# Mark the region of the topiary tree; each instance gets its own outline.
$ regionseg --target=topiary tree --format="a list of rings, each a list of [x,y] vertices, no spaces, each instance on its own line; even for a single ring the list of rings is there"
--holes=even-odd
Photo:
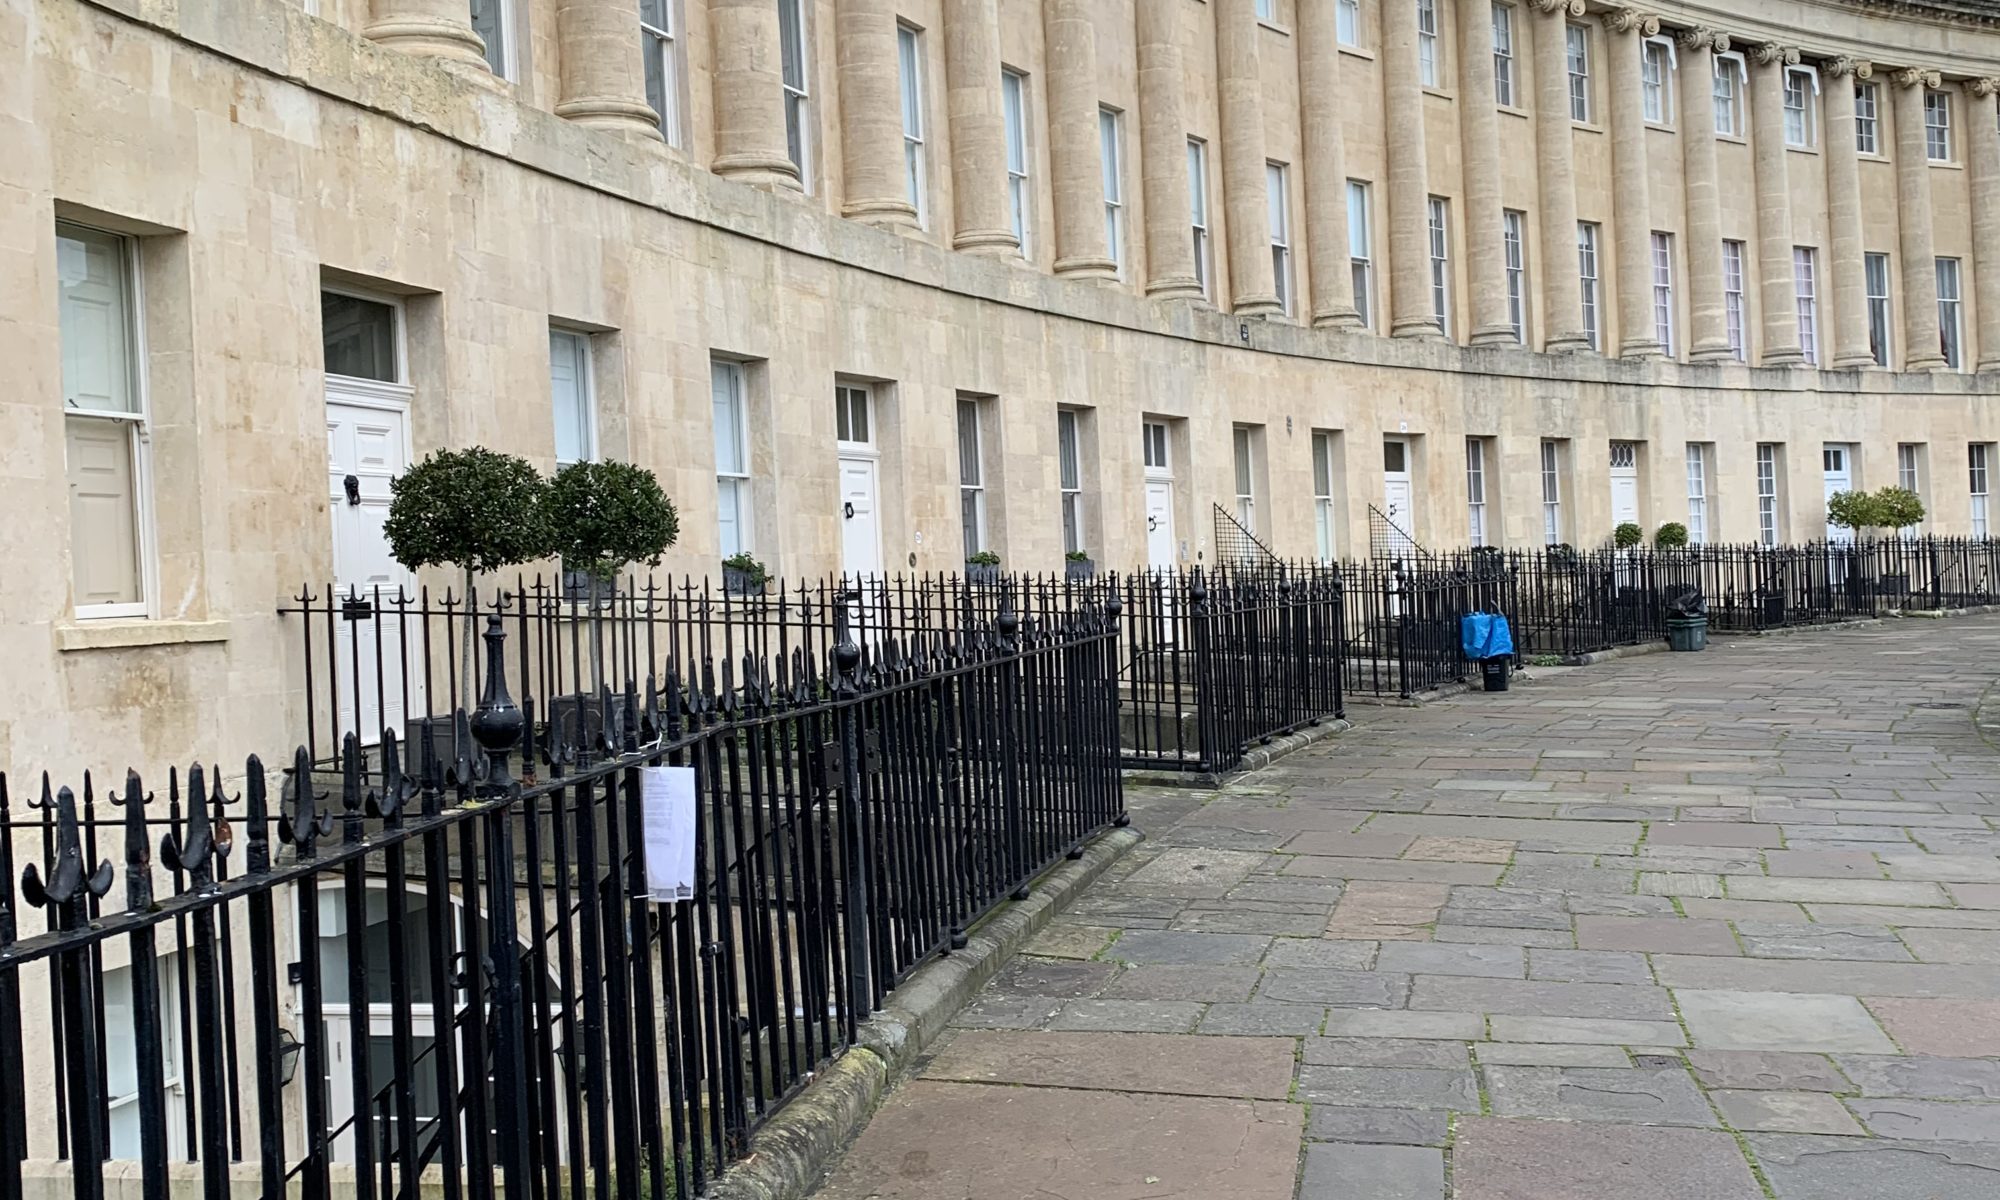
[[[1689,532],[1686,526],[1678,522],[1670,521],[1662,524],[1656,531],[1654,538],[1655,547],[1659,549],[1676,549],[1685,548],[1689,542]]]
[[[547,482],[526,460],[479,447],[460,450],[437,450],[392,482],[392,503],[382,531],[395,560],[411,571],[430,566],[456,566],[462,571],[465,618],[461,664],[460,706],[471,706],[476,608],[473,577],[545,556],[550,548],[545,509]]]
[[[602,691],[602,611],[596,602],[597,584],[614,581],[619,572],[634,562],[656,565],[665,549],[677,540],[678,512],[651,471],[629,463],[579,461],[561,469],[549,485],[546,509],[551,552],[560,555],[566,568],[580,573],[592,580],[592,692]]]
[[[1874,528],[1901,529],[1918,524],[1925,517],[1925,508],[1920,498],[1910,490],[1895,486],[1887,486],[1872,493],[1856,490],[1836,492],[1827,499],[1827,520],[1834,526],[1860,532]]]
[[[1637,523],[1628,521],[1619,523],[1614,530],[1614,545],[1620,549],[1628,549],[1638,546],[1643,540],[1643,530]]]
[[[1926,514],[1925,507],[1920,497],[1912,491],[1898,486],[1887,486],[1877,491],[1874,497],[1877,508],[1876,515],[1881,526],[1898,530],[1915,526],[1923,520]]]

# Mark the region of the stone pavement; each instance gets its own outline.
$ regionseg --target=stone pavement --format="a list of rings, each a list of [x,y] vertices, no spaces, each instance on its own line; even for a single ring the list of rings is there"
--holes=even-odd
[[[1443,1200],[1976,1200],[2000,1197],[2000,751],[1980,737],[1973,714],[2000,666],[2000,615],[1718,641],[1705,654],[1651,656],[1543,676],[1504,695],[1473,694],[1419,709],[1354,707],[1355,728],[1217,792],[1147,788],[1131,798],[1148,839],[979,995],[919,1075],[894,1091],[819,1194],[827,1200]]]

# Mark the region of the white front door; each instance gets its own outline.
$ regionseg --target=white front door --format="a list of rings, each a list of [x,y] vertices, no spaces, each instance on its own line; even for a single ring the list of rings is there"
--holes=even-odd
[[[1614,530],[1621,524],[1639,524],[1639,486],[1635,444],[1630,442],[1613,442],[1611,446],[1609,476],[1612,523]]]
[[[1154,478],[1146,481],[1145,504],[1148,564],[1153,569],[1163,571],[1172,570],[1176,563],[1176,548],[1173,503],[1174,490],[1172,479]]]
[[[395,729],[401,738],[406,713],[424,711],[421,671],[402,671],[403,632],[393,611],[399,593],[414,599],[412,575],[394,560],[382,531],[391,501],[391,482],[408,467],[407,410],[395,404],[352,402],[330,388],[327,403],[329,505],[332,525],[336,595],[336,677],[339,735],[356,731],[366,744],[375,744],[384,728]],[[408,642],[420,645],[421,617],[411,617]]]
[[[839,459],[841,497],[843,572],[856,578],[877,576],[883,572],[878,505],[878,462],[873,458],[843,457]]]
[[[1384,515],[1392,526],[1386,535],[1385,551],[1393,560],[1405,557],[1414,552],[1413,527],[1414,522],[1412,478],[1410,468],[1408,443],[1400,439],[1386,439],[1384,443]]]
[[[1826,444],[1823,448],[1823,464],[1824,498],[1829,501],[1838,492],[1853,489],[1853,457],[1852,446],[1845,444]],[[1826,530],[1827,540],[1835,542],[1853,542],[1855,531],[1828,523]]]

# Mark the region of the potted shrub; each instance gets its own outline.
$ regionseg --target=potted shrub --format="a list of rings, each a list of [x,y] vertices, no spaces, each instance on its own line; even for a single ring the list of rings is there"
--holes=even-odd
[[[477,611],[474,576],[544,557],[551,550],[547,514],[548,483],[527,460],[478,447],[435,451],[392,482],[392,501],[382,532],[396,562],[412,571],[431,566],[456,566],[461,570],[464,619],[457,706],[470,710],[473,700],[475,620]],[[449,715],[435,720],[438,754],[454,756]],[[420,744],[422,720],[409,722],[408,744]]]
[[[1633,549],[1643,541],[1643,529],[1635,522],[1621,522],[1614,530],[1613,541],[1616,548],[1623,550]]]
[[[1544,555],[1549,569],[1557,571],[1567,571],[1576,569],[1580,564],[1580,559],[1574,547],[1567,543],[1548,544],[1544,549]]]
[[[1689,532],[1686,526],[1679,522],[1669,521],[1664,523],[1655,531],[1654,542],[1656,549],[1667,550],[1685,549],[1689,543]]]
[[[549,485],[546,511],[552,551],[560,555],[566,569],[587,581],[586,597],[591,628],[590,673],[592,697],[603,694],[602,614],[615,597],[617,575],[628,565],[641,562],[656,566],[663,551],[674,543],[679,529],[676,510],[651,471],[629,463],[581,461],[562,468]],[[564,709],[577,704],[578,697],[559,697],[552,701],[549,717],[553,724],[568,717]]]
[[[999,582],[1001,560],[998,554],[990,550],[983,550],[966,557],[966,578],[968,582],[979,584],[991,584]]]
[[[764,564],[745,550],[722,560],[724,590],[727,594],[745,596],[762,594],[768,582],[769,574]]]
[[[1830,525],[1851,530],[1859,537],[1866,537],[1870,529],[1901,530],[1913,527],[1924,519],[1925,509],[1920,497],[1910,490],[1895,486],[1888,486],[1871,493],[1857,490],[1837,492],[1827,499],[1827,518]],[[1876,580],[1875,589],[1878,594],[1906,596],[1909,589],[1908,571],[1885,571]],[[1850,558],[1850,586],[1857,591],[1861,588],[1858,558]]]
[[[1065,554],[1065,572],[1067,580],[1076,581],[1088,581],[1095,576],[1095,563],[1085,550],[1073,550]]]

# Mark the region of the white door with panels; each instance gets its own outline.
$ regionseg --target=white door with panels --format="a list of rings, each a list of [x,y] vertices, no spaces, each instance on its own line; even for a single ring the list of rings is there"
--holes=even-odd
[[[402,670],[403,633],[393,609],[399,593],[415,599],[412,575],[394,560],[383,532],[391,500],[391,484],[410,464],[405,408],[344,400],[330,387],[327,401],[328,481],[334,560],[338,734],[357,732],[365,744],[375,744],[386,727],[402,735],[406,714],[424,712],[422,672]],[[411,617],[408,641],[420,645],[421,617]]]
[[[883,571],[879,495],[880,472],[875,437],[874,389],[866,384],[842,384],[836,387],[838,465],[839,469],[843,573],[858,581],[880,576]]]
[[[1854,447],[1849,444],[1828,443],[1823,446],[1823,466],[1824,496],[1829,501],[1838,492],[1852,490],[1854,486]],[[1826,527],[1827,541],[1852,543],[1856,531],[1834,525],[1829,522]]]
[[[1142,424],[1142,444],[1145,475],[1144,506],[1148,566],[1157,571],[1172,571],[1178,563],[1174,516],[1174,487],[1166,422],[1147,421]]]
[[[1416,548],[1413,535],[1414,517],[1413,488],[1409,444],[1405,439],[1390,438],[1384,440],[1384,470],[1383,513],[1390,525],[1382,551],[1391,559],[1402,559],[1412,554]]]
[[[1628,523],[1636,525],[1640,523],[1638,468],[1636,464],[1637,448],[1634,442],[1613,441],[1610,446],[1609,476],[1612,525],[1614,530],[1620,525]]]

